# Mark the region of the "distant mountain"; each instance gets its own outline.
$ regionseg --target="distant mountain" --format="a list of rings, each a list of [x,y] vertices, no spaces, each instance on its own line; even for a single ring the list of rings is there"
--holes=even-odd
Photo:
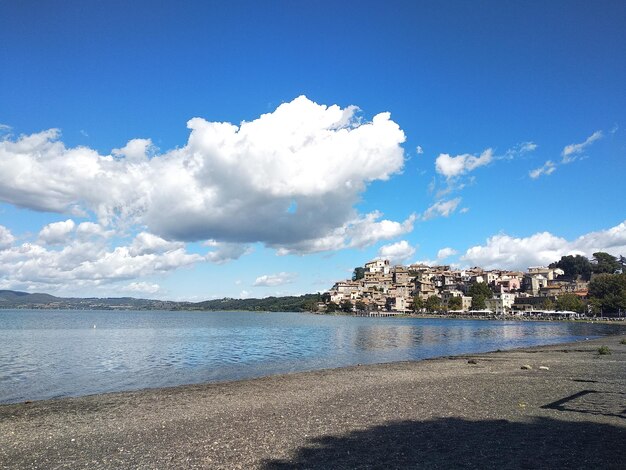
[[[62,298],[43,293],[31,293],[7,290],[0,290],[0,308],[62,309],[105,310],[208,310],[212,311],[223,310],[270,311],[305,311],[309,310],[320,301],[320,294],[308,294],[301,296],[271,297],[260,299],[241,299],[225,298],[194,303],[141,299],[131,297],[109,298]]]
[[[7,290],[0,290],[0,303],[5,302],[18,304],[37,303],[44,303],[58,301],[60,298],[48,294],[42,293],[30,293],[17,291]]]
[[[0,290],[0,308],[24,308],[47,309],[176,309],[188,304],[187,303],[162,301],[146,299],[138,299],[130,297],[112,298],[66,298],[58,297],[43,293],[30,293],[8,290]]]

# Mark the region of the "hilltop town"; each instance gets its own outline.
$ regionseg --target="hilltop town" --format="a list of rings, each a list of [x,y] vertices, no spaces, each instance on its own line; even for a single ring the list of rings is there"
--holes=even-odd
[[[615,308],[590,293],[590,285],[611,283],[616,276],[617,285],[624,284],[623,257],[617,258],[605,253],[596,253],[600,262],[594,258],[592,262],[581,256],[567,256],[547,267],[529,267],[526,272],[503,270],[487,270],[477,267],[466,269],[454,269],[448,265],[430,266],[422,264],[400,265],[392,266],[388,260],[378,259],[356,268],[351,279],[336,282],[330,290],[323,294],[318,309],[325,312],[340,311],[371,315],[391,315],[427,312],[431,313],[466,314],[489,316],[548,316],[576,318],[589,314],[608,314],[613,311],[618,316],[622,315],[624,290],[622,285],[617,293],[620,298]]]

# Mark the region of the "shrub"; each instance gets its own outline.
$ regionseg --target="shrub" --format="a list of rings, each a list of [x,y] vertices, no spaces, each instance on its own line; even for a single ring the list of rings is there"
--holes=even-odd
[[[601,355],[609,355],[611,354],[611,350],[605,345],[604,345],[598,348],[598,354]]]

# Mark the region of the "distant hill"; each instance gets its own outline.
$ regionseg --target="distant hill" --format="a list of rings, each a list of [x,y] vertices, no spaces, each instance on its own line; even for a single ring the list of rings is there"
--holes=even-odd
[[[0,308],[23,308],[46,309],[178,309],[183,308],[189,303],[181,302],[174,302],[144,299],[139,299],[130,297],[110,298],[66,298],[58,297],[43,293],[31,293],[8,290],[0,290]]]
[[[7,290],[0,290],[0,303],[4,302],[20,304],[29,303],[42,303],[53,302],[59,300],[59,298],[48,294],[42,293],[30,293],[17,291]]]
[[[240,299],[226,298],[206,301],[195,303],[154,300],[129,297],[111,298],[62,298],[43,293],[32,293],[8,290],[0,290],[0,308],[64,309],[103,310],[206,310],[214,311],[221,310],[268,311],[291,311],[295,312],[311,310],[321,300],[319,294],[308,294],[301,296],[269,297],[261,299]]]
[[[320,294],[306,294],[301,296],[269,297],[261,299],[252,298],[246,299],[225,298],[201,302],[192,305],[194,309],[209,310],[234,310],[257,311],[308,311],[321,300]]]

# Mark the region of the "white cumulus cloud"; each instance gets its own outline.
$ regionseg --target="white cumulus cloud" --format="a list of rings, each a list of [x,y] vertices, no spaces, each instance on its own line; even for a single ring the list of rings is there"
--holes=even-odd
[[[452,248],[448,247],[447,247],[440,249],[437,254],[437,259],[440,260],[448,258],[457,254],[457,251]]]
[[[528,237],[517,238],[504,234],[499,234],[488,238],[485,245],[480,245],[469,248],[461,258],[461,260],[471,265],[477,265],[489,269],[495,268],[518,269],[522,270],[530,266],[545,265],[559,260],[562,256],[579,254],[589,257],[595,252],[604,251],[616,256],[626,253],[626,220],[618,225],[606,230],[591,232],[570,241],[563,238],[547,232],[536,233]]]
[[[494,157],[492,148],[488,148],[478,156],[467,154],[452,156],[448,154],[440,154],[435,160],[436,171],[448,179],[458,177],[474,170],[479,167],[487,165],[493,161]]]
[[[378,258],[383,259],[388,259],[391,264],[402,264],[416,253],[416,249],[405,240],[403,240],[392,244],[384,245],[378,250]]]
[[[107,230],[100,225],[96,223],[90,222],[83,222],[77,225],[76,234],[81,237],[86,238],[94,236],[101,237],[109,237],[113,235],[115,231]]]
[[[382,112],[366,122],[356,115],[358,108],[321,105],[301,96],[254,120],[237,125],[194,118],[187,122],[190,132],[187,144],[159,155],[149,139],[134,139],[105,156],[87,147],[66,148],[57,129],[0,140],[0,201],[31,209],[84,216],[94,213],[100,226],[111,227],[118,223],[145,228],[146,232],[170,241],[197,241],[211,239],[221,242],[242,244],[258,242],[291,252],[309,252],[352,244],[373,243],[377,239],[359,234],[359,225],[370,223],[371,216],[359,214],[354,207],[369,182],[388,179],[403,169],[405,135],[388,113]],[[373,225],[382,238],[389,234],[386,220]],[[406,223],[389,221],[406,230]]]
[[[283,285],[291,283],[297,278],[297,273],[282,272],[275,274],[264,275],[257,277],[252,286],[259,287],[271,287]]]
[[[53,245],[56,244],[62,244],[68,241],[68,236],[74,229],[76,225],[74,221],[70,219],[67,220],[48,224],[39,232],[39,238],[42,242]]]
[[[15,238],[9,229],[1,225],[0,226],[0,250],[1,250],[10,246],[14,243],[15,239]]]
[[[43,291],[71,290],[76,288],[98,286],[133,280],[151,275],[164,274],[206,260],[203,256],[187,252],[183,243],[177,242],[168,242],[150,234],[140,233],[129,243],[111,247],[110,238],[101,236],[86,238],[76,231],[64,231],[64,243],[59,247],[43,241],[42,238],[54,241],[54,228],[39,236],[39,242],[16,244],[14,238],[4,237],[5,242],[0,244],[0,277],[5,288],[16,288],[39,289]],[[0,238],[4,231],[0,230]]]
[[[146,232],[140,232],[134,239],[130,247],[129,252],[132,256],[136,256],[161,253],[172,251],[183,248],[184,244],[180,242],[172,242],[150,233]]]

